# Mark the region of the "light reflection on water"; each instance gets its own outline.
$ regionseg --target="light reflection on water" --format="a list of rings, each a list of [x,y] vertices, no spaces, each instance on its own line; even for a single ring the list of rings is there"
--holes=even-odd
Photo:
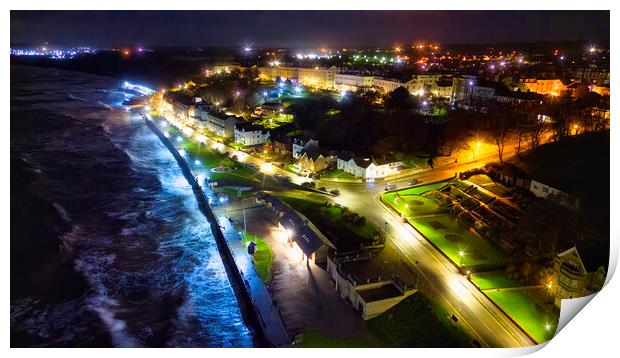
[[[86,276],[93,290],[92,296],[86,298],[84,306],[97,313],[113,335],[113,343],[119,346],[152,346],[243,347],[252,346],[252,336],[245,325],[207,221],[198,209],[193,193],[172,156],[142,121],[120,109],[112,109],[124,95],[116,90],[117,82],[106,78],[48,69],[28,68],[25,74],[12,68],[12,76],[28,76],[29,80],[16,85],[24,89],[19,107],[11,110],[34,110],[43,113],[58,113],[74,119],[76,127],[93,124],[92,138],[84,139],[78,149],[89,150],[89,157],[83,164],[86,170],[99,163],[105,163],[106,175],[117,174],[125,184],[113,188],[92,187],[91,192],[96,201],[105,203],[105,212],[81,212],[81,216],[85,218],[66,240],[67,244],[79,247],[80,253],[76,263],[78,271]],[[33,316],[15,317],[27,328],[41,332],[53,331],[64,332],[51,345],[75,345],[82,339],[80,327],[72,326],[79,317],[58,313],[54,322],[31,319],[42,312],[22,310]],[[54,152],[39,151],[32,162],[62,163],[62,153],[74,151],[81,138],[72,138],[68,131],[66,137],[56,137],[48,145]],[[110,153],[97,153],[97,147],[110,140],[131,162],[123,163],[110,159]],[[65,303],[44,308],[49,317],[56,311],[67,310]],[[72,184],[67,180],[46,183],[52,189]],[[71,170],[81,162],[71,161]],[[105,217],[106,225],[98,222]],[[68,216],[77,215],[69,210]]]

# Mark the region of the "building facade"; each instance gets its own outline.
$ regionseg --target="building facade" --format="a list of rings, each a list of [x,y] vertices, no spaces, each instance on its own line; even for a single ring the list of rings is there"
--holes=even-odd
[[[245,146],[251,146],[263,144],[270,138],[270,134],[268,130],[260,126],[257,126],[250,123],[240,123],[235,125],[234,134],[235,142],[239,143]]]
[[[582,258],[578,251],[579,244],[559,254],[554,261],[554,282],[550,285],[555,291],[555,297],[554,302],[556,307],[560,308],[562,299],[568,299],[586,296],[597,292],[601,290],[604,284],[606,276],[606,271],[602,264],[596,262],[587,256]]]
[[[355,92],[361,89],[368,89],[372,87],[374,83],[374,77],[372,76],[359,75],[349,74],[344,74],[336,73],[334,77],[334,85],[336,90],[341,91],[346,91]]]
[[[525,79],[520,79],[517,85],[519,90],[522,92],[532,92],[545,95],[560,95],[567,88],[560,79],[543,79],[527,78]]]
[[[388,161],[380,162],[370,158],[344,157],[339,156],[336,161],[338,169],[364,179],[365,180],[372,180],[392,175],[398,174],[403,166],[403,161],[396,161],[390,162]]]
[[[313,67],[315,68],[299,68],[299,82],[305,86],[326,89],[335,89],[335,76],[338,70],[335,66],[333,66],[329,68]]]

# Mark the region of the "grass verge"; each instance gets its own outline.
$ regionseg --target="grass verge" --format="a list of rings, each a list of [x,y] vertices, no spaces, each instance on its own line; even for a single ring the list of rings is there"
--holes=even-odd
[[[255,242],[256,246],[256,250],[254,255],[252,257],[253,262],[257,273],[263,282],[266,284],[270,282],[272,278],[272,270],[273,254],[271,249],[267,243],[263,240],[254,235],[251,235],[246,233],[243,237],[242,241],[246,249],[251,241]]]

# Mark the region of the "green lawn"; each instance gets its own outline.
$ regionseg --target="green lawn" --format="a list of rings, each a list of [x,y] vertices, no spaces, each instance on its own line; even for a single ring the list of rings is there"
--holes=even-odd
[[[471,274],[470,278],[473,283],[481,290],[495,289],[500,288],[505,288],[518,287],[521,285],[517,281],[506,276],[505,272],[501,271],[495,271],[493,272],[484,272]]]
[[[401,160],[403,161],[403,165],[408,168],[424,168],[427,164],[427,160],[429,159],[420,157],[411,154],[397,153],[396,158],[396,159]]]
[[[411,215],[425,215],[440,212],[438,205],[432,199],[428,199],[420,196],[421,194],[438,189],[450,183],[451,179],[447,181],[414,187],[383,194],[382,198],[400,214]],[[413,201],[420,201],[424,205],[414,205],[420,203],[412,202]]]
[[[417,292],[379,316],[368,321],[367,326],[370,332],[375,336],[387,347],[459,347],[456,329],[447,319],[444,323],[440,317],[441,313],[437,312],[429,299],[421,293]]]
[[[274,193],[274,195],[298,211],[303,213],[307,213],[317,209],[323,206],[328,199],[324,195],[297,190],[288,190]]]
[[[400,213],[408,217],[414,217],[426,215],[430,215],[444,213],[447,211],[443,209],[435,199],[425,197],[418,195],[408,194],[410,195],[396,195],[392,197],[391,204]]]
[[[342,213],[342,209],[337,207],[331,207],[327,208],[323,208],[323,212],[325,212],[326,216],[331,223],[337,225],[343,225],[347,228],[357,236],[363,238],[367,240],[371,240],[379,234],[375,226],[367,222],[360,225],[349,222],[343,220]]]
[[[254,123],[262,126],[265,128],[271,129],[279,127],[285,124],[293,123],[293,115],[289,114],[284,114],[280,113],[269,117],[263,118],[254,122]]]
[[[202,144],[197,143],[193,141],[185,139],[182,144],[181,147],[189,154],[192,159],[196,158],[200,160],[202,165],[209,169],[220,166],[233,167],[235,166],[235,162],[229,158],[217,152]]]
[[[446,181],[410,188],[383,194],[382,198],[400,214],[405,216],[406,220],[449,257],[457,265],[472,266],[484,264],[500,264],[506,262],[506,257],[485,240],[455,219],[446,214],[442,214],[444,211],[434,199],[421,196],[421,194],[438,189],[450,183],[451,179]],[[464,251],[464,257],[460,256],[460,251]]]
[[[445,181],[439,182],[425,185],[417,186],[400,190],[393,192],[383,194],[383,197],[387,200],[392,197],[396,194],[405,195],[419,195],[429,191],[436,190],[452,182],[452,180],[447,180]]]
[[[433,217],[413,219],[407,219],[411,224],[453,261],[456,265],[471,266],[486,264],[501,264],[506,262],[506,256],[492,246],[488,242],[459,223],[448,215],[438,215]],[[461,259],[460,252],[464,252],[464,256]]]
[[[218,192],[220,192],[225,194],[229,196],[230,197],[234,198],[238,197],[239,193],[239,190],[235,188],[231,187],[222,187],[215,190]],[[253,195],[252,190],[240,190],[241,199],[242,198],[247,198],[252,196]]]
[[[438,108],[434,110],[430,113],[430,115],[435,116],[446,116],[448,112],[447,108]]]
[[[253,170],[249,168],[239,167],[241,168],[234,169],[224,172],[217,172],[219,173],[211,172],[209,178],[209,179],[213,180],[226,179],[237,179],[253,181],[257,180],[256,175],[257,173]]]
[[[513,290],[485,291],[485,294],[494,302],[506,312],[533,338],[539,343],[550,340],[555,332],[559,316],[550,314],[537,305],[536,303],[527,293],[536,289],[530,289],[528,290]]]
[[[331,169],[333,170],[328,170],[321,173],[321,178],[328,178],[347,179],[356,179],[356,177],[355,176],[351,174],[338,169]]]
[[[357,336],[346,338],[336,338],[319,331],[306,331],[302,333],[302,341],[295,347],[304,348],[366,348],[372,346],[364,338]]]
[[[271,249],[265,241],[261,239],[256,236],[245,233],[242,240],[246,248],[250,241],[254,241],[256,244],[256,251],[252,258],[257,273],[261,279],[265,283],[269,283],[272,278],[272,268],[273,254]]]

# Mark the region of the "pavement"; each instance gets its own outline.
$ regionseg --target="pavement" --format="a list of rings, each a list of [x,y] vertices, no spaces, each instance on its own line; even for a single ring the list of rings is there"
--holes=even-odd
[[[341,298],[334,288],[326,271],[312,262],[307,262],[300,251],[286,244],[286,235],[279,229],[275,215],[269,208],[263,206],[250,208],[245,210],[245,220],[249,233],[258,236],[268,243],[273,252],[273,279],[268,285],[268,290],[276,309],[283,321],[289,337],[293,338],[298,334],[309,330],[322,332],[329,336],[346,338],[356,336],[362,336],[369,337],[363,319]],[[243,226],[244,217],[242,205],[231,205],[226,214],[234,219],[235,224],[239,227]]]
[[[245,285],[249,292],[252,300],[252,304],[257,312],[264,333],[269,342],[277,347],[282,347],[289,346],[291,341],[274,303],[266,287],[256,272],[250,256],[241,241],[241,237],[239,233],[228,219],[221,216],[218,220],[233,256],[237,267],[243,277]]]

